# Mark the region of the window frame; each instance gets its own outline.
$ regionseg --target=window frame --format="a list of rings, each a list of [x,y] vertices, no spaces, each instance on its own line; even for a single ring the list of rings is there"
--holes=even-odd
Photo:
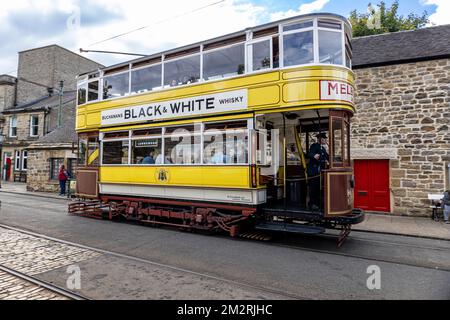
[[[64,158],[51,158],[49,159],[50,163],[50,168],[49,177],[49,181],[58,181],[59,179],[58,174],[59,176],[59,167],[62,165],[64,165]],[[55,168],[54,163],[55,165],[54,161],[59,161],[57,160],[62,160],[62,162],[56,166],[56,175],[54,178],[53,173]]]
[[[266,72],[269,70],[273,70],[273,36],[269,36],[271,37],[264,37],[253,39],[250,40],[246,42],[245,51],[246,58],[245,58],[247,66],[246,67],[246,74],[253,74],[262,72]],[[270,59],[270,64],[269,68],[262,69],[258,70],[253,70],[253,45],[265,41],[269,41]],[[251,51],[250,49],[251,46]]]
[[[27,171],[28,163],[28,150],[22,150],[21,157],[21,171]],[[25,159],[26,161],[26,165],[27,163],[26,168],[24,164],[25,164]]]
[[[253,118],[241,118],[243,119],[221,120],[217,121],[195,122],[173,125],[159,126],[153,126],[145,128],[141,127],[129,130],[119,130],[104,132],[100,133],[99,137],[100,147],[100,166],[117,167],[122,167],[126,166],[135,167],[158,167],[165,166],[169,167],[190,166],[246,166],[250,165],[251,157],[250,151],[251,145],[251,134],[253,123]],[[166,134],[166,128],[172,128],[183,127],[188,125],[193,125],[195,130],[198,125],[200,126],[200,131],[193,131],[195,132],[194,136],[200,136],[201,155],[200,153],[199,163],[183,164],[164,163],[162,164],[132,164],[132,151],[133,141],[137,140],[156,139],[162,138],[161,149],[161,153],[163,156],[165,162],[165,154],[166,150],[165,145],[165,139],[173,136],[170,134]],[[247,144],[247,163],[238,163],[208,164],[204,163],[204,151],[205,133],[204,129],[206,124],[216,124],[237,122],[239,121],[246,121],[247,125],[247,129],[239,129],[245,132],[246,130]],[[103,160],[104,148],[104,142],[113,142],[116,141],[128,141],[129,145],[128,152],[128,164],[104,164]],[[146,137],[134,137],[132,132],[152,128],[161,128],[161,135]],[[116,133],[123,133],[128,131],[128,137],[112,138],[104,138],[105,134]],[[187,134],[180,134],[176,136],[190,136]]]
[[[203,82],[221,81],[221,80],[225,79],[229,79],[242,76],[248,73],[247,71],[247,67],[246,48],[247,41],[242,41],[244,42],[239,42],[226,45],[203,51],[203,46],[201,52],[202,58],[202,62],[203,62],[204,56],[204,55],[209,53],[227,49],[231,48],[235,46],[242,45],[244,46],[244,70],[243,74],[238,74],[230,76],[224,76],[221,78],[212,79],[208,79],[208,80],[204,79],[204,63],[202,63],[201,68],[202,66],[202,76]]]
[[[18,134],[17,125],[18,119],[17,115],[14,115],[10,117],[9,126],[9,137],[12,138],[17,138]],[[14,136],[12,133],[14,127],[15,128],[15,132]],[[15,126],[12,126],[13,120],[15,120]]]
[[[22,154],[21,150],[15,150],[14,155],[14,171],[21,171],[21,154]]]
[[[31,114],[30,117],[30,131],[29,133],[30,137],[39,137],[39,115],[35,114]],[[37,125],[33,125],[33,118],[37,118]],[[33,128],[36,127],[36,133],[34,136],[33,132]]]

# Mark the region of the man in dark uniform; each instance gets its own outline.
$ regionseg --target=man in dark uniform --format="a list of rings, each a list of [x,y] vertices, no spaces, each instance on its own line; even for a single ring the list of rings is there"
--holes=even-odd
[[[307,172],[309,180],[308,181],[310,202],[309,203],[310,209],[315,210],[319,210],[320,206],[320,194],[321,190],[320,185],[321,179],[320,175],[321,171],[327,167],[329,159],[329,155],[327,151],[324,146],[328,144],[327,137],[325,133],[321,133],[316,136],[318,140],[318,142],[311,145],[307,156],[309,160],[308,168]]]

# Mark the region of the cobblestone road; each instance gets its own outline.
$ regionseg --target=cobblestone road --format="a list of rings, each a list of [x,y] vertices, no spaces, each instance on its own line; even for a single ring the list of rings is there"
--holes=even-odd
[[[68,300],[68,298],[55,293],[49,290],[39,286],[33,283],[29,282],[5,272],[0,271],[0,300]]]
[[[0,265],[22,273],[31,276],[81,262],[102,255],[96,252],[32,236],[3,228],[0,227]],[[35,299],[44,300],[60,300],[65,298],[46,289],[7,273],[0,271],[0,299],[24,299],[31,300]]]

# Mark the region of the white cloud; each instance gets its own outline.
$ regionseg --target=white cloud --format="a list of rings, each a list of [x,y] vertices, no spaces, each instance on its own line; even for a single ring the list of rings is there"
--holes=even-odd
[[[270,19],[272,21],[274,21],[298,15],[307,14],[308,14],[319,11],[327,4],[328,4],[330,0],[317,0],[312,2],[308,3],[301,4],[298,9],[299,10],[293,10],[291,9],[287,11],[282,12],[278,12],[271,14]]]
[[[425,0],[422,2],[426,5],[436,5],[437,7],[436,12],[429,17],[431,23],[437,25],[450,24],[450,1],[448,0]]]
[[[94,2],[83,0],[16,0],[5,2],[0,13],[0,35],[2,39],[0,50],[0,73],[9,71],[17,66],[17,51],[55,43],[74,51],[80,48],[86,49],[131,52],[150,54],[238,31],[267,21],[269,16],[265,8],[242,0],[226,0],[218,4],[193,12],[193,10],[212,4],[220,0],[195,0],[191,1],[179,0],[152,1],[130,0],[95,0],[95,7],[104,10],[102,14],[92,7]],[[87,53],[82,55],[108,65],[133,58],[129,56],[119,56]],[[28,25],[37,25],[33,20],[34,15],[39,16],[45,25],[50,19],[42,18],[41,14],[51,16],[55,22],[55,26],[51,25],[40,28],[40,34]],[[113,40],[90,46],[96,42],[144,26],[150,27]],[[75,22],[74,15],[79,8],[80,15],[80,28],[67,27],[66,20],[71,18]],[[19,42],[17,38],[5,39],[14,33],[21,32]],[[23,19],[26,14],[29,19]],[[108,13],[112,18],[108,20]]]

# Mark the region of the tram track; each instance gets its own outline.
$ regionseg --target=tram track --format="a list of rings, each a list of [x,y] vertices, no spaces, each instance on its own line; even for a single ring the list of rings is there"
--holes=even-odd
[[[448,267],[438,266],[428,263],[415,263],[404,261],[399,261],[399,259],[384,259],[374,256],[349,253],[342,250],[320,249],[307,246],[297,243],[279,241],[267,234],[261,231],[259,231],[252,234],[252,232],[246,233],[243,237],[237,238],[241,241],[261,242],[271,246],[275,246],[304,251],[353,258],[364,260],[378,262],[391,263],[413,267],[417,267],[435,270],[450,271],[450,264]],[[404,241],[392,241],[372,239],[367,239],[356,236],[354,232],[349,240],[374,245],[379,244],[391,247],[424,250],[431,250],[437,252],[446,252],[450,250],[449,248],[433,246],[435,247],[421,245],[404,243]],[[326,235],[315,235],[314,237],[318,239],[325,238],[329,239],[334,236]],[[15,207],[19,206],[23,207],[23,204],[8,201],[6,204],[11,205]],[[45,208],[45,210],[50,210],[54,212],[60,212],[60,210],[53,208]],[[402,235],[402,239],[415,238]],[[227,236],[217,234],[216,237],[220,237],[227,238]],[[353,231],[357,233],[364,233],[364,231]],[[88,247],[89,249],[102,250],[100,249]],[[69,243],[76,246],[78,244]],[[303,239],[308,239],[308,237],[304,237]],[[111,254],[112,252],[107,252]]]
[[[41,288],[56,295],[56,298],[65,298],[69,300],[91,300],[86,297],[57,286],[46,281],[39,279],[35,276],[25,274],[21,272],[10,268],[0,264],[0,272],[7,274],[15,278],[29,283],[35,287],[30,289],[25,287],[22,291],[15,291],[16,296],[24,295],[26,297],[28,291],[36,292],[36,290]],[[0,297],[3,291],[0,288]],[[43,298],[46,295],[42,295]],[[5,298],[8,299],[8,297]]]
[[[167,264],[120,253],[93,247],[51,237],[41,234],[8,225],[0,224],[0,228],[7,229],[39,238],[57,242],[63,244],[72,246],[92,251],[109,256],[119,258],[125,259],[167,269],[213,280],[225,283],[246,289],[249,289],[279,296],[285,299],[307,300],[311,300],[311,298],[299,295],[298,294],[264,286],[255,285],[244,281],[229,279],[216,276],[206,273],[187,269]]]

